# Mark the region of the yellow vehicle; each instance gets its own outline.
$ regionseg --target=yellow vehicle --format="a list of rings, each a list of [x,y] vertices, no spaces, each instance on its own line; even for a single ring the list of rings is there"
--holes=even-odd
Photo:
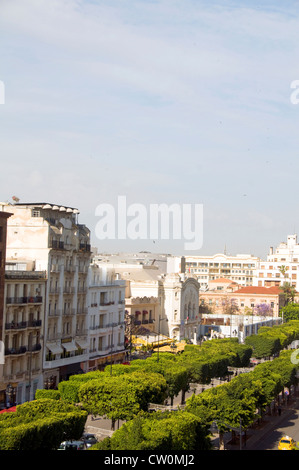
[[[295,446],[295,442],[292,438],[288,436],[285,436],[281,439],[280,440],[278,446],[278,450],[292,450]]]

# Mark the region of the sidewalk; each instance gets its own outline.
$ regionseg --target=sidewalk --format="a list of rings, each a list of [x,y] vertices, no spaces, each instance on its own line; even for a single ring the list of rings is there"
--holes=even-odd
[[[299,398],[297,397],[292,398],[289,403],[290,404],[282,406],[282,411],[280,417],[278,414],[272,415],[268,415],[264,416],[262,421],[254,427],[248,429],[246,433],[246,442],[242,443],[242,450],[256,450],[256,445],[259,440],[265,435],[278,427],[282,421],[294,414],[294,411],[298,410],[299,402]],[[224,440],[225,450],[240,450],[239,440],[238,438],[236,444],[231,444],[231,433],[226,433]],[[219,443],[219,439],[215,435],[214,445],[218,448]]]

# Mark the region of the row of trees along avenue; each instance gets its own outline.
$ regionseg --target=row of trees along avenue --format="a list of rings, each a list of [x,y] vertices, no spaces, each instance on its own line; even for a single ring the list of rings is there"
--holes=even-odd
[[[294,340],[299,339],[299,321],[291,321],[271,328],[261,328],[258,334],[247,338],[245,344],[239,344],[237,339],[216,339],[205,342],[201,345],[186,345],[185,350],[178,354],[166,353],[154,354],[147,359],[131,361],[130,365],[121,364],[109,366],[103,371],[96,371],[69,377],[68,381],[61,382],[56,390],[37,390],[36,399],[32,404],[35,409],[31,416],[33,426],[38,417],[36,403],[54,398],[63,406],[74,406],[78,411],[111,419],[113,430],[116,420],[126,421],[120,428],[94,447],[99,449],[124,450],[144,449],[159,450],[195,450],[211,448],[210,433],[211,424],[216,422],[221,436],[225,430],[241,426],[244,430],[263,414],[267,407],[284,388],[296,384],[296,366],[291,359],[291,351],[285,350]],[[171,400],[180,394],[182,404],[185,400],[185,393],[194,384],[209,384],[214,377],[227,377],[229,367],[249,367],[251,357],[267,358],[274,355],[280,355],[276,359],[262,363],[250,372],[241,374],[229,382],[206,390],[188,399],[185,408],[177,411],[148,413],[148,403],[163,404],[166,398]],[[18,422],[17,415],[24,405],[19,405],[13,422],[15,439],[10,438],[10,449],[18,448],[28,437],[24,428],[18,430]],[[12,424],[7,417],[0,416],[0,449],[7,448],[4,437]],[[79,423],[72,439],[78,438],[82,428],[82,415],[80,415]],[[48,442],[54,449],[53,436],[56,427],[47,424],[52,434]],[[44,445],[47,446],[46,427],[44,427]]]

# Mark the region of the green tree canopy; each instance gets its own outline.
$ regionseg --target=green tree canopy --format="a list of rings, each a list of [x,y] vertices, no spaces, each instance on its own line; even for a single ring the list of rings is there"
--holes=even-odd
[[[107,438],[102,442],[94,446],[94,450],[149,450],[153,451],[198,450],[211,450],[211,442],[208,433],[202,425],[200,419],[190,413],[182,411],[176,412],[157,412],[151,415],[146,414],[140,415],[125,424],[113,434],[111,438]]]

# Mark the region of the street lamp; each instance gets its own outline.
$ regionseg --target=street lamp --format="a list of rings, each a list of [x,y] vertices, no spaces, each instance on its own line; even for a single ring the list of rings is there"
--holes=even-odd
[[[166,318],[161,318],[160,314],[159,316],[158,325],[158,345],[157,358],[157,362],[159,362],[159,344],[160,328],[160,322],[166,320],[164,321],[168,321],[168,319]]]
[[[9,383],[6,388],[6,405],[8,408],[12,406],[14,401],[13,399],[14,397],[14,387]]]
[[[111,342],[110,357],[110,377],[112,374],[112,362],[113,346],[113,330],[114,324],[112,321],[112,327],[111,338]]]
[[[110,358],[110,376],[112,376],[112,362],[113,346],[114,346],[113,343],[113,330],[114,326],[117,326],[117,324],[114,324],[112,321],[111,341]],[[120,327],[121,331],[123,328],[123,327],[121,324]]]

